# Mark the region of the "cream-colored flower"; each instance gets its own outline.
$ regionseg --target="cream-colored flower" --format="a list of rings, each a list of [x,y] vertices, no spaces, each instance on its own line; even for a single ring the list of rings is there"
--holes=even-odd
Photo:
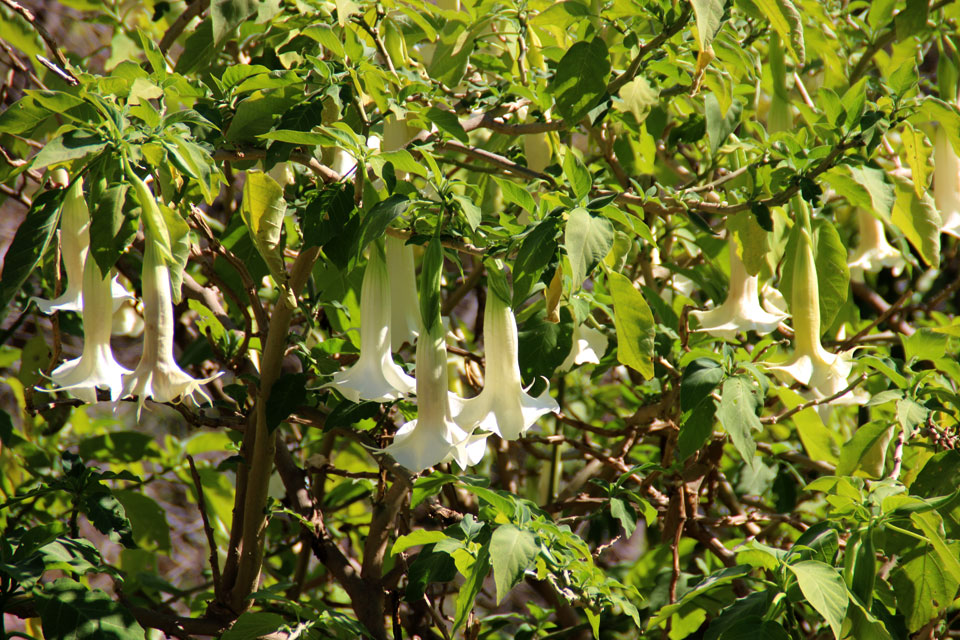
[[[835,354],[824,349],[820,341],[821,322],[820,317],[818,282],[810,236],[806,230],[802,228],[793,271],[791,307],[794,332],[794,353],[785,362],[778,364],[766,364],[767,368],[782,381],[789,383],[795,381],[806,386],[814,400],[832,396],[846,388],[853,364],[852,351]],[[839,404],[855,404],[863,401],[860,393],[848,393],[832,402]]]
[[[396,351],[405,343],[414,344],[419,331],[420,316],[417,292],[413,247],[405,244],[404,240],[387,235],[386,242],[386,261],[391,283],[390,290],[390,317],[391,347]]]
[[[572,344],[570,352],[557,371],[563,372],[568,371],[573,367],[588,363],[599,364],[601,358],[606,351],[608,344],[608,339],[606,335],[598,330],[583,324],[574,325],[572,337]]]
[[[400,464],[417,473],[442,462],[453,459],[462,469],[480,462],[485,450],[485,434],[475,435],[460,428],[452,418],[459,402],[458,398],[448,391],[447,372],[447,354],[443,327],[440,322],[436,322],[432,331],[426,331],[421,324],[416,354],[416,368],[417,418],[401,426],[397,432],[393,443],[383,450]]]
[[[110,278],[101,274],[95,260],[87,260],[83,270],[82,289],[82,307],[84,342],[81,357],[60,364],[51,374],[51,379],[58,388],[87,403],[97,402],[96,388],[104,388],[110,391],[111,400],[117,400],[121,395],[123,375],[130,372],[117,363],[113,356],[110,344],[113,304]]]
[[[866,211],[858,210],[858,219],[860,238],[858,246],[851,256],[848,263],[852,280],[863,281],[864,272],[878,273],[884,267],[891,268],[894,276],[899,275],[905,266],[905,261],[899,251],[890,245],[886,240],[882,221]]]
[[[79,177],[74,181],[64,199],[60,219],[60,238],[61,256],[66,274],[67,286],[61,295],[51,300],[36,297],[32,298],[41,312],[48,315],[58,311],[68,311],[81,312],[82,306],[84,263],[89,253],[90,241],[89,233],[90,219],[88,207],[83,194],[83,179]],[[118,309],[124,300],[133,299],[132,295],[115,277],[111,282],[111,291],[114,309]],[[65,183],[68,179],[64,171],[58,168],[55,180]]]
[[[786,316],[768,312],[759,304],[758,287],[758,277],[749,275],[737,252],[736,240],[728,232],[728,238],[730,261],[730,275],[728,295],[719,307],[706,311],[693,311],[690,315],[698,319],[701,326],[693,331],[708,333],[726,340],[733,340],[738,333],[752,331],[762,335],[772,332]]]
[[[138,415],[147,397],[159,403],[171,402],[187,399],[195,403],[193,393],[199,393],[208,403],[212,400],[201,387],[223,373],[202,379],[195,379],[180,368],[175,361],[173,352],[174,336],[174,311],[169,267],[162,258],[156,242],[148,233],[146,238],[142,274],[144,321],[143,351],[137,367],[133,372],[123,376],[123,397],[134,395],[138,397]]]
[[[370,255],[362,283],[360,328],[361,348],[359,359],[348,369],[334,374],[333,381],[327,385],[335,388],[348,399],[354,402],[362,400],[385,402],[396,400],[413,392],[416,382],[393,362],[391,350],[391,284],[382,248],[379,243],[373,242],[370,248]]]
[[[933,184],[934,200],[941,217],[941,232],[960,237],[960,160],[953,148],[945,128],[941,126],[936,131],[934,149],[934,179]]]
[[[513,309],[495,293],[488,294],[484,317],[484,335],[485,357],[484,386],[479,395],[464,402],[462,410],[455,417],[457,424],[469,431],[478,428],[495,433],[505,439],[513,440],[518,438],[531,428],[538,418],[547,413],[559,411],[558,405],[546,389],[537,398],[530,395],[523,389],[518,358],[518,334]]]

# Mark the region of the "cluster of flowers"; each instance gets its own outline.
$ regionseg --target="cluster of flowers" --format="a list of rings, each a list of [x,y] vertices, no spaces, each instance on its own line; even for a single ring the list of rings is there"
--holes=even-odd
[[[162,256],[156,238],[146,234],[142,276],[143,320],[143,350],[138,366],[131,372],[120,365],[113,356],[110,339],[114,323],[114,313],[123,302],[134,298],[118,281],[103,273],[90,252],[90,215],[83,193],[82,178],[76,177],[64,199],[60,222],[61,252],[68,283],[66,292],[54,300],[35,299],[39,309],[48,314],[57,311],[79,311],[83,318],[83,349],[80,357],[65,362],[52,371],[51,379],[56,388],[88,403],[97,402],[96,388],[109,389],[111,402],[133,395],[138,396],[138,415],[147,397],[161,403],[190,398],[196,393],[211,401],[201,386],[219,375],[197,381],[178,366],[173,355],[174,333],[174,316],[169,266]],[[140,196],[148,195],[155,206],[147,186],[140,181]],[[66,175],[62,173],[53,181],[67,183]]]
[[[351,401],[388,402],[416,394],[418,417],[402,425],[397,432],[393,443],[385,449],[399,464],[418,472],[444,461],[453,460],[462,468],[476,464],[483,456],[487,435],[494,433],[505,439],[515,439],[527,432],[541,415],[558,410],[558,405],[546,390],[536,397],[529,395],[522,385],[518,356],[518,335],[513,310],[493,292],[488,297],[484,313],[485,383],[479,395],[465,400],[450,391],[448,386],[446,332],[442,323],[436,322],[427,330],[416,304],[417,299],[413,249],[397,238],[387,237],[385,247],[372,243],[361,289],[361,333],[360,357],[353,366],[336,374],[330,385]],[[416,342],[415,380],[394,362],[392,352],[406,342]]]

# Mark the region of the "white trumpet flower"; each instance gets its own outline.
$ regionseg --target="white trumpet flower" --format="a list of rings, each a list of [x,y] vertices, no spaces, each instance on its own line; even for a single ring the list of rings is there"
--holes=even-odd
[[[391,275],[390,300],[391,320],[390,318],[391,348],[396,351],[405,343],[413,344],[419,332],[420,316],[417,293],[413,248],[399,238],[386,236],[386,257],[388,273]]]
[[[51,374],[52,381],[62,390],[87,403],[97,403],[96,388],[108,388],[112,402],[121,397],[122,376],[130,372],[117,363],[113,356],[110,345],[113,305],[110,276],[103,276],[95,260],[87,260],[83,270],[82,286],[83,290],[82,303],[84,341],[81,357],[62,363]]]
[[[60,220],[60,236],[61,256],[66,274],[67,286],[61,295],[51,300],[36,297],[32,298],[41,312],[48,315],[58,311],[68,311],[81,312],[82,306],[84,264],[89,251],[90,241],[89,232],[90,220],[89,211],[83,193],[83,185],[82,178],[78,177],[73,183],[63,201]],[[114,310],[118,309],[124,300],[132,299],[132,295],[114,278],[111,282],[111,292]],[[58,170],[57,180],[64,183],[68,181],[65,171]]]
[[[563,372],[568,371],[573,367],[588,363],[599,364],[601,358],[606,351],[608,344],[608,337],[597,329],[583,325],[574,325],[572,337],[572,347],[567,357],[557,370]]]
[[[861,210],[857,212],[860,234],[859,244],[856,250],[851,256],[848,264],[852,279],[863,282],[864,272],[876,273],[885,267],[890,267],[895,276],[900,274],[905,266],[905,261],[899,251],[890,245],[885,238],[883,224],[880,220],[868,212]]]
[[[453,459],[462,469],[478,463],[482,459],[485,449],[485,434],[475,435],[460,428],[453,420],[454,411],[459,409],[459,398],[448,391],[447,356],[444,331],[440,322],[436,322],[432,331],[426,332],[422,326],[417,344],[416,359],[416,385],[418,412],[417,418],[402,425],[396,433],[394,442],[383,450],[399,463],[414,472],[422,471],[439,463]]]
[[[546,389],[537,397],[530,396],[522,386],[518,357],[518,336],[516,323],[512,308],[495,293],[491,293],[487,299],[484,315],[484,334],[485,356],[484,387],[479,395],[464,402],[462,410],[456,416],[457,424],[468,430],[478,428],[495,433],[504,439],[513,440],[518,438],[530,429],[539,417],[547,413],[559,411],[559,406]]]
[[[390,318],[391,312],[391,284],[381,245],[372,243],[368,262],[362,283],[360,328],[361,348],[359,359],[349,369],[336,373],[328,386],[335,388],[352,403],[362,400],[385,402],[396,400],[413,392],[416,384],[415,380],[404,372],[392,359]]]
[[[941,217],[941,232],[960,237],[960,160],[953,148],[945,128],[941,126],[936,132],[934,147],[934,180],[933,187],[935,203]]]
[[[791,307],[794,332],[794,354],[783,364],[766,364],[767,368],[782,381],[788,383],[795,381],[804,385],[808,388],[813,399],[821,399],[835,395],[846,387],[853,366],[852,351],[835,354],[824,349],[820,341],[821,320],[820,316],[818,282],[810,236],[806,229],[802,229],[793,270]],[[862,393],[848,393],[832,402],[839,404],[858,404],[862,399]]]
[[[723,303],[717,308],[706,311],[694,311],[690,314],[699,320],[701,326],[693,331],[708,333],[726,340],[733,340],[739,332],[754,331],[761,336],[773,331],[786,316],[768,312],[759,304],[758,289],[758,277],[749,275],[737,252],[736,240],[728,232],[728,239],[730,259],[730,275],[728,295]]]
[[[159,403],[178,401],[185,398],[195,403],[193,393],[198,393],[210,404],[211,399],[201,386],[220,376],[222,372],[203,379],[195,379],[180,368],[175,361],[173,352],[174,334],[174,311],[169,267],[161,256],[156,242],[148,234],[146,239],[142,275],[144,322],[143,352],[135,371],[123,376],[123,397],[134,395],[138,396],[138,415],[148,397]]]

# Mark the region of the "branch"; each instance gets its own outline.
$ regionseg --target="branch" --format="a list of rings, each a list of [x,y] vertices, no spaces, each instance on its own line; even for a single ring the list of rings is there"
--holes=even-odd
[[[209,559],[212,575],[214,590],[217,599],[221,599],[221,577],[217,553],[217,546],[214,538],[214,534],[206,510],[206,504],[201,479],[198,472],[192,455],[188,454],[186,456],[188,461],[192,478],[197,494],[197,501],[202,521],[204,532],[206,536],[210,553]]]
[[[57,71],[60,76],[70,85],[75,86],[79,84],[79,80],[68,70],[68,63],[51,35],[41,23],[37,20],[35,15],[29,10],[14,0],[0,0],[5,5],[15,12],[21,15],[40,36],[61,67]],[[44,61],[42,57],[38,56],[42,63]]]
[[[447,141],[436,145],[438,149],[458,151],[474,158],[495,165],[519,176],[546,181],[553,188],[557,187],[556,181],[548,174],[537,172],[510,160],[503,156],[481,149],[465,145],[457,141]]]
[[[680,31],[690,18],[692,10],[692,4],[685,4],[684,10],[676,21],[667,26],[655,37],[640,48],[637,55],[625,71],[607,85],[607,94],[614,95],[627,83],[634,79],[640,69],[643,59],[650,53],[658,48],[674,35]]]
[[[860,374],[843,389],[829,396],[822,398],[814,399],[796,406],[774,415],[760,418],[761,423],[768,424],[776,424],[790,417],[803,410],[832,402],[837,399],[850,392],[860,384],[868,377],[867,374]]]
[[[886,320],[902,306],[914,293],[911,288],[907,288],[901,296],[893,304],[888,306],[878,317],[865,327],[840,345],[840,350],[847,350],[856,344],[874,328]]]
[[[209,7],[210,0],[194,0],[188,3],[187,8],[171,25],[165,33],[160,42],[159,47],[162,53],[166,54],[170,48],[185,28],[193,18],[198,16]]]
[[[326,183],[337,182],[341,180],[341,176],[332,169],[320,163],[316,158],[306,153],[295,152],[290,154],[290,160],[297,163],[308,167]],[[253,160],[261,160],[266,158],[266,150],[254,148],[243,148],[241,149],[217,149],[214,153],[213,160],[228,162],[237,162]]]

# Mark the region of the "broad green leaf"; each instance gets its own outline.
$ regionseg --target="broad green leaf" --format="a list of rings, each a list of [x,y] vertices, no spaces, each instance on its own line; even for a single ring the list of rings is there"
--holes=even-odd
[[[360,230],[360,243],[358,248],[361,252],[374,240],[382,237],[391,223],[398,217],[406,211],[410,204],[410,200],[405,196],[394,194],[374,205],[362,216]]]
[[[896,198],[891,215],[892,223],[901,231],[910,243],[918,252],[925,263],[933,267],[939,266],[940,258],[940,237],[941,217],[929,192],[918,198],[910,183],[895,177]]]
[[[275,180],[265,173],[257,171],[248,171],[243,190],[243,200],[240,208],[243,219],[260,254],[268,266],[273,277],[279,283],[285,283],[287,276],[280,243],[284,215],[286,211],[286,205],[283,195],[283,189]]]
[[[436,107],[431,107],[424,112],[424,117],[438,127],[438,128],[464,144],[469,144],[469,139],[455,112],[440,109]]]
[[[901,139],[903,143],[907,163],[911,170],[913,184],[916,196],[921,199],[926,192],[933,167],[930,160],[930,149],[927,147],[923,133],[906,123],[905,123],[901,133]]]
[[[501,190],[505,201],[515,204],[528,212],[532,212],[536,211],[536,204],[530,193],[525,189],[512,181],[502,178],[494,176],[494,180]]]
[[[897,420],[908,436],[912,436],[918,427],[926,422],[929,415],[929,409],[909,398],[902,398],[896,402],[896,414]]]
[[[821,323],[821,333],[830,328],[842,306],[846,302],[849,292],[850,273],[847,264],[847,252],[834,225],[828,220],[818,220],[814,225],[815,260],[818,282]]]
[[[643,122],[652,108],[659,104],[659,90],[652,85],[645,77],[638,75],[637,77],[622,86],[619,92],[624,108],[633,114],[638,124]]]
[[[299,373],[283,372],[272,387],[265,406],[266,424],[269,431],[273,431],[296,410],[307,403],[307,374]]]
[[[725,0],[690,0],[693,7],[697,27],[698,49],[702,51],[708,48],[722,25],[724,10]]]
[[[805,50],[802,18],[793,0],[754,0],[756,4],[768,19],[783,41],[787,43],[796,62],[802,65],[805,61]]]
[[[726,379],[722,385],[720,395],[721,399],[716,414],[725,431],[730,435],[734,446],[747,464],[752,467],[756,465],[755,455],[756,447],[752,432],[761,430],[762,426],[756,414],[757,399],[750,378],[740,375]]]
[[[423,260],[419,284],[420,306],[420,311],[424,329],[428,332],[433,331],[435,325],[440,322],[441,296],[441,283],[443,260],[443,248],[439,238],[435,238],[428,244]]]
[[[826,427],[813,406],[792,415],[791,420],[797,428],[797,433],[804,448],[810,458],[832,464],[836,464],[838,460],[836,439],[836,434]],[[796,392],[788,388],[780,386],[771,388],[770,393],[780,398],[786,408],[791,409],[807,401]]]
[[[859,428],[848,442],[843,445],[836,471],[838,475],[853,475],[857,470],[871,478],[880,478],[883,474],[886,457],[886,448],[893,436],[893,426],[883,421],[869,423]]]
[[[511,524],[503,524],[496,529],[492,535],[490,543],[490,556],[497,593],[496,601],[498,605],[503,598],[515,585],[521,581],[526,570],[531,567],[538,552],[538,547],[534,533],[526,530],[522,530]]]
[[[841,576],[834,567],[815,560],[806,560],[793,564],[785,565],[795,574],[800,589],[807,601],[827,622],[838,640],[841,636],[841,628],[849,602],[849,598],[846,586]]]
[[[606,89],[607,78],[610,72],[610,65],[606,44],[598,37],[589,42],[581,41],[573,45],[564,55],[557,65],[557,71],[549,86],[550,90],[554,97],[559,114],[571,124],[576,124],[594,107]]]
[[[653,361],[655,333],[655,323],[651,312],[641,293],[635,288],[629,278],[611,271],[608,275],[608,283],[614,306],[614,319],[618,343],[617,354],[619,362],[634,369],[645,378],[650,379],[654,373]]]
[[[114,495],[123,506],[126,514],[130,521],[133,537],[139,548],[147,550],[170,550],[170,535],[165,510],[152,498],[140,491],[126,490],[115,490]]]
[[[456,601],[454,622],[451,634],[455,635],[458,629],[462,627],[466,621],[469,613],[473,608],[474,602],[490,569],[490,552],[489,545],[484,545],[480,550],[470,570],[469,575],[465,575],[466,580],[459,590]]]
[[[36,100],[29,96],[20,99],[0,113],[0,133],[7,133],[17,135],[28,135],[51,115],[51,111],[45,107],[41,106]]]
[[[846,198],[851,205],[874,211],[880,218],[889,219],[896,198],[895,187],[886,180],[886,173],[881,169],[864,166],[843,165],[833,168],[825,174],[825,179],[838,193]]]
[[[897,608],[904,616],[907,628],[911,633],[916,632],[936,616],[941,615],[951,603],[957,591],[958,583],[945,568],[940,557],[930,545],[921,545],[919,549],[902,558],[898,566],[891,574],[890,581],[897,594]],[[950,546],[955,558],[958,553],[958,545],[954,542]]]
[[[573,338],[573,323],[569,310],[564,306],[560,310],[561,323],[546,321],[545,311],[541,311],[527,319],[518,329],[518,354],[522,377],[525,384],[538,384],[542,377],[550,377],[564,361],[570,352]],[[529,392],[535,396],[539,391],[535,388]]]
[[[90,250],[102,273],[107,273],[135,238],[139,222],[136,217],[129,216],[127,210],[129,206],[127,199],[129,185],[123,182],[107,187],[108,182],[105,176],[97,183],[91,184],[89,202],[93,203],[90,228]]]
[[[392,554],[400,553],[412,547],[431,544],[450,539],[451,538],[441,531],[419,529],[407,534],[399,537],[394,544],[391,550]]]
[[[59,220],[61,206],[67,189],[47,190],[35,198],[24,220],[17,229],[13,239],[3,259],[2,273],[0,271],[0,320],[8,313],[13,299],[40,260],[55,234]]]
[[[910,514],[910,518],[914,525],[923,532],[925,537],[929,540],[940,560],[945,570],[955,582],[960,583],[960,562],[957,558],[956,550],[949,548],[940,532],[942,521],[940,515],[933,511],[920,513],[915,512]]]
[[[46,143],[32,160],[31,166],[37,169],[91,156],[98,153],[106,147],[106,143],[97,133],[81,130],[71,130]]]
[[[557,217],[550,216],[541,221],[523,240],[518,251],[516,259],[513,265],[513,308],[518,309],[529,296],[534,285],[540,278],[545,268],[552,262],[558,246],[557,239],[560,221]]]
[[[589,172],[574,152],[568,150],[563,160],[563,167],[564,175],[571,187],[574,197],[578,200],[582,200],[589,192],[592,185],[592,179]]]
[[[213,43],[215,48],[220,48],[224,42],[234,35],[234,30],[255,13],[258,13],[257,22],[264,22],[279,11],[279,2],[268,0],[213,0],[210,7],[210,13],[213,30]]]
[[[914,359],[921,360],[937,360],[943,357],[951,351],[951,337],[944,333],[939,332],[927,327],[922,327],[911,335],[902,335],[901,340],[904,350],[904,355],[906,362]]]
[[[250,640],[271,634],[283,628],[285,624],[283,617],[277,613],[261,612],[246,612],[241,615],[221,637],[221,640]]]
[[[606,256],[613,244],[614,231],[611,222],[604,217],[592,215],[586,208],[578,207],[571,211],[565,228],[564,245],[571,267],[571,276],[573,291],[579,290],[584,280],[596,264]]]
[[[710,152],[715,155],[720,147],[740,123],[740,116],[744,105],[738,100],[734,100],[726,114],[722,114],[717,96],[711,92],[705,96],[705,112],[706,126],[710,147]]]
[[[69,578],[60,578],[46,584],[35,595],[37,609],[41,619],[44,637],[53,640],[102,640],[107,637],[113,640],[144,640],[146,634],[129,611],[100,589],[89,590],[80,583]]]

